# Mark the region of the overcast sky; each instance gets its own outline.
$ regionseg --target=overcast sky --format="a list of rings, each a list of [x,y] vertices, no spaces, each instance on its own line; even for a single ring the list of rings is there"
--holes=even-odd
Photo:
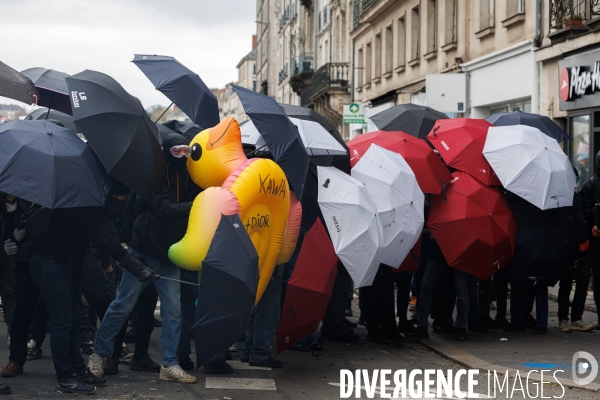
[[[121,83],[127,91],[140,98],[145,107],[157,104],[169,105],[169,100],[157,91],[137,67],[130,62],[135,54],[155,54],[172,56],[192,70],[198,73],[209,87],[221,87],[237,78],[236,66],[240,59],[251,51],[251,37],[255,30],[256,0],[0,0],[0,61],[20,71],[32,67],[43,67],[74,74],[87,69],[95,70],[108,74]],[[0,103],[24,104],[0,96]]]

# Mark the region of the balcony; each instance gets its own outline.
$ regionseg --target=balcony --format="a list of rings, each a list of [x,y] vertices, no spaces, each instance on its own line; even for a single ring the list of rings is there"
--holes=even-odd
[[[331,22],[330,11],[329,5],[326,5],[318,14],[318,32],[322,31],[329,26]]]
[[[361,15],[371,9],[379,0],[353,0],[353,29],[357,27],[360,23]]]
[[[289,82],[294,92],[300,95],[300,93],[304,87],[311,84],[311,79],[314,72],[314,53],[303,53],[298,57],[291,59],[290,70],[290,78]]]
[[[329,63],[324,65],[315,72],[312,82],[312,91],[315,95],[323,90],[333,88],[340,89],[344,89],[348,88],[349,81],[350,65],[349,63]]]
[[[288,66],[286,63],[283,68],[279,72],[278,77],[279,75],[279,84],[283,83],[288,76]]]

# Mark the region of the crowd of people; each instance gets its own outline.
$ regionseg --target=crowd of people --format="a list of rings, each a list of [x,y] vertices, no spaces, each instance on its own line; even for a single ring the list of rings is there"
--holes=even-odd
[[[182,134],[172,133],[163,138],[163,148],[168,170],[163,188],[144,201],[118,182],[107,184],[106,206],[50,210],[4,193],[0,197],[0,292],[11,354],[0,375],[6,379],[23,374],[25,364],[41,357],[48,322],[50,326],[50,345],[57,382],[56,390],[65,393],[90,393],[107,384],[107,375],[117,375],[120,363],[128,363],[131,370],[158,373],[161,380],[193,384],[197,379],[186,371],[202,366],[206,374],[226,374],[232,372],[230,351],[216,355],[207,365],[197,366],[191,358],[193,339],[191,332],[198,295],[197,286],[178,282],[199,283],[199,273],[180,269],[169,260],[168,249],[185,235],[192,202],[201,189],[192,182],[186,170],[186,159],[172,157],[170,147],[190,144]],[[366,340],[378,343],[397,343],[429,337],[429,317],[433,320],[432,330],[438,334],[451,334],[461,341],[469,340],[469,332],[485,332],[491,328],[522,332],[532,328],[534,334],[546,335],[548,327],[548,283],[543,276],[531,276],[520,285],[510,284],[502,269],[486,281],[448,266],[441,251],[426,227],[422,234],[418,270],[398,272],[381,264],[373,284],[359,289],[360,322],[369,331]],[[600,304],[600,232],[596,226],[596,204],[600,202],[600,152],[596,161],[596,174],[586,181],[574,201],[580,236],[579,256],[560,281],[559,302],[560,332],[587,331],[600,328],[583,322],[582,318],[591,272],[594,279],[594,296],[597,308]],[[282,302],[282,292],[291,267],[285,264],[277,267],[248,324],[239,359],[254,366],[281,368],[283,364],[271,356],[271,343],[277,328]],[[295,351],[322,350],[323,341],[354,343],[360,340],[353,330],[357,325],[346,318],[352,314],[353,282],[343,265],[338,261],[338,271],[329,303],[320,330],[294,346]],[[151,334],[157,324],[154,314],[159,297],[162,322],[160,342],[163,359],[154,361],[148,352]],[[569,313],[570,294],[574,280],[577,288]],[[497,309],[494,319],[489,315],[493,300]],[[10,393],[9,386],[1,386],[0,394]],[[136,343],[132,353],[124,341]],[[82,353],[90,354],[86,365]],[[510,320],[508,310],[510,285]]]

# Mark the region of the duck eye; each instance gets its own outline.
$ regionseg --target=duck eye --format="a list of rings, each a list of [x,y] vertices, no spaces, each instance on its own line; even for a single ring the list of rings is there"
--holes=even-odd
[[[201,147],[197,144],[194,144],[191,149],[191,153],[190,156],[194,161],[198,161],[201,157],[202,155],[202,151]]]

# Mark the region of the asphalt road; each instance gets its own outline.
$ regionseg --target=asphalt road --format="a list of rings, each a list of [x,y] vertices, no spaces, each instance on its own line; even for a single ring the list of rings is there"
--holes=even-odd
[[[325,351],[320,354],[287,351],[275,357],[284,363],[285,367],[279,370],[257,369],[242,369],[249,366],[239,363],[239,353],[234,353],[234,373],[230,375],[205,375],[200,369],[190,372],[199,379],[196,384],[188,385],[160,381],[157,374],[133,372],[125,365],[120,365],[120,375],[109,378],[109,386],[97,390],[93,397],[97,399],[252,399],[260,400],[281,399],[340,399],[340,369],[366,369],[371,371],[375,369],[407,370],[420,369],[436,369],[458,371],[461,367],[433,353],[420,344],[386,345],[373,344],[364,340],[367,331],[360,326],[356,331],[363,338],[359,343],[351,345],[325,342]],[[50,355],[49,340],[45,340],[44,357],[25,364],[25,374],[10,379],[2,378],[0,382],[10,385],[14,393],[6,398],[39,399],[60,399],[80,397],[55,393],[54,372]],[[563,399],[599,399],[600,393],[566,389]],[[153,334],[151,348],[155,360],[160,361],[160,348],[159,343],[160,327]],[[544,385],[544,396],[562,397],[562,387],[555,385]],[[481,374],[475,392],[486,395],[488,385],[486,375]],[[8,360],[8,349],[4,341],[0,349],[0,358],[3,364]],[[5,338],[6,330],[4,323],[0,325],[0,337]],[[529,384],[530,394],[536,394],[536,384]],[[512,397],[524,398],[518,390]],[[462,379],[462,388],[466,387],[466,380]],[[511,398],[503,394],[495,398]],[[380,398],[379,391],[375,391],[375,398]],[[361,398],[367,398],[363,390]],[[514,385],[512,378],[509,384]]]

